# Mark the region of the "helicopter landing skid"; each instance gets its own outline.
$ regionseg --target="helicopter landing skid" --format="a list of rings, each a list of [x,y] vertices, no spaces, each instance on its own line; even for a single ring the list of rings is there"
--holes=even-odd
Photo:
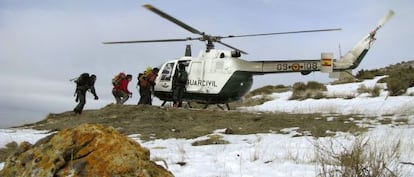
[[[224,107],[219,104],[216,104],[218,108],[220,108],[222,110],[226,110]],[[227,110],[230,110],[230,107],[228,103],[225,103]],[[209,105],[210,104],[206,103],[203,109],[207,109]]]
[[[168,101],[163,101],[163,104],[162,102],[161,107],[164,107],[167,102]],[[193,108],[192,107],[190,103],[191,102],[186,102],[189,108]]]

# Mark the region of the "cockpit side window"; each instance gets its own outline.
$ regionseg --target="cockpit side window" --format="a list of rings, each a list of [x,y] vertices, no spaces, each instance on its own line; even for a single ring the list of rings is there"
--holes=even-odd
[[[159,80],[167,81],[171,80],[172,76],[173,69],[174,67],[174,63],[167,63],[163,69],[161,73],[161,79]]]

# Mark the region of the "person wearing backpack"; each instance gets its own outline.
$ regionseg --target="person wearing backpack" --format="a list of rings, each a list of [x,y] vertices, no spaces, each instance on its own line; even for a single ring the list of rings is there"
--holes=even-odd
[[[188,78],[188,74],[185,69],[185,65],[181,63],[178,66],[178,71],[174,74],[172,87],[173,93],[173,107],[182,107],[183,96],[185,91]]]
[[[82,73],[75,81],[76,85],[75,96],[76,97],[75,101],[80,103],[74,108],[75,115],[76,114],[81,114],[86,103],[86,93],[89,89],[94,96],[94,99],[97,100],[99,99],[96,93],[94,86],[96,79],[96,75],[93,74],[89,76],[89,74],[87,73]]]
[[[145,71],[141,74],[139,74],[138,81],[140,97],[138,104],[149,104],[150,94],[150,84],[148,81],[148,76],[152,71],[152,67],[147,67]]]
[[[138,104],[140,104],[141,99],[143,92],[142,93],[143,89],[142,91],[140,84],[141,86],[141,83],[140,78],[143,77],[144,73],[142,72],[138,74],[137,79],[137,83],[136,88],[140,96],[140,99],[138,100]]]
[[[159,69],[155,67],[155,68],[152,69],[152,68],[146,70],[143,75],[139,78],[140,90],[140,92],[141,96],[139,101],[138,104],[145,104],[152,105],[152,100],[151,98],[154,86],[155,86],[155,80],[158,75],[158,73]]]
[[[128,89],[128,85],[129,83],[132,79],[132,75],[129,74],[125,77],[120,79],[120,81],[115,84],[114,83],[114,88],[112,89],[112,93],[115,98],[116,102],[116,104],[124,104],[131,96],[132,98],[132,91],[131,93]]]
[[[112,80],[112,84],[114,87],[118,85],[119,85],[120,81],[124,79],[125,77],[126,79],[126,74],[123,72],[121,72],[115,76]]]

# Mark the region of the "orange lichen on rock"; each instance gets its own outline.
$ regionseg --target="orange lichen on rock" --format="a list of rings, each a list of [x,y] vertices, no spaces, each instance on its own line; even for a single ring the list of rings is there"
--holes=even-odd
[[[36,144],[31,146],[26,143],[20,145],[22,150],[20,150],[15,154],[7,159],[4,168],[0,172],[0,176],[83,176],[87,177],[92,176],[112,176],[165,177],[173,176],[173,174],[150,160],[150,152],[135,141],[127,137],[122,135],[113,128],[97,124],[83,124],[75,128],[66,129],[39,140]]]

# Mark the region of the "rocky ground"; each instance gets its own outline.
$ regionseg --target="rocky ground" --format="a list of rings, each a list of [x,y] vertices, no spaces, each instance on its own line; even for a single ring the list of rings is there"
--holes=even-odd
[[[39,140],[33,145],[27,142],[21,143],[15,151],[5,162],[4,167],[0,172],[0,176],[53,176],[57,177],[70,176],[99,176],[148,177],[154,176],[173,177],[173,174],[163,167],[150,160],[150,151],[133,140],[122,135],[112,127],[104,126],[97,124],[83,124],[77,127],[63,130],[45,137]]]

